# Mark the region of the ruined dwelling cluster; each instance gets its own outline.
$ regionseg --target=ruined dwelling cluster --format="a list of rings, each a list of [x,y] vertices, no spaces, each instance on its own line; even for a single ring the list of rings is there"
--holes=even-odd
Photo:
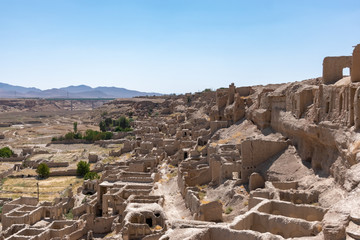
[[[360,126],[360,45],[356,45],[352,57],[325,57],[323,64],[323,77],[294,83],[247,87],[236,87],[232,84],[226,89],[180,96],[170,96],[163,102],[151,106],[160,114],[152,117],[142,113],[134,123],[133,137],[99,142],[104,147],[112,143],[123,143],[122,151],[109,153],[116,158],[131,153],[129,160],[103,164],[95,153],[89,155],[89,162],[94,163],[96,172],[101,172],[101,180],[84,181],[84,186],[78,189],[78,194],[87,194],[83,202],[76,205],[74,196],[68,190],[64,197],[52,202],[38,202],[36,198],[22,198],[4,202],[1,220],[2,226],[2,239],[93,239],[98,234],[114,233],[109,239],[232,239],[360,239],[360,218],[358,213],[360,198],[358,187],[360,180],[356,174],[360,155],[358,130]],[[246,211],[237,215],[229,222],[225,218],[224,203],[215,198],[205,202],[201,197],[204,186],[212,189],[230,183],[234,186],[245,186],[250,193],[247,197]],[[156,194],[156,190],[163,181],[175,180],[186,207],[191,213],[192,219],[168,219],[164,206],[167,202],[167,196]],[[72,209],[73,220],[65,220],[63,215]],[[342,69],[350,67],[350,76],[342,76]],[[331,194],[331,187],[336,186],[341,196]]]

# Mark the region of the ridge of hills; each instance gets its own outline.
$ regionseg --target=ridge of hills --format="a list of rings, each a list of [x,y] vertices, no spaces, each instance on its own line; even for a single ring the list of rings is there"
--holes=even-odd
[[[138,96],[159,96],[163,94],[152,92],[143,92],[134,90],[130,90],[125,88],[111,87],[99,87],[93,88],[89,86],[85,85],[71,86],[60,88],[55,88],[43,90],[36,88],[32,87],[28,88],[29,87],[16,86],[0,82],[0,98],[130,98]]]

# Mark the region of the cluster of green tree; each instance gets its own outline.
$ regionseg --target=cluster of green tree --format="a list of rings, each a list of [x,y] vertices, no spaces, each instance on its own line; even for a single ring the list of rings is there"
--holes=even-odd
[[[77,165],[77,168],[76,172],[77,176],[82,177],[86,180],[91,179],[89,180],[98,179],[101,177],[95,172],[91,172],[90,169],[90,164],[84,161],[80,161]],[[47,164],[46,163],[42,163],[38,165],[36,172],[37,173],[39,178],[42,179],[48,178],[50,174],[50,170]]]
[[[133,119],[132,118],[128,118],[124,116],[122,116],[117,120],[115,120],[111,118],[107,118],[99,123],[100,130],[103,132],[109,131],[122,132],[128,132],[133,130],[130,125],[131,121],[133,121]]]
[[[112,132],[102,132],[96,131],[89,129],[85,131],[85,134],[81,134],[81,133],[77,131],[77,122],[75,122],[73,132],[69,132],[64,135],[66,136],[54,137],[53,136],[52,141],[61,141],[79,139],[83,139],[89,142],[93,142],[99,140],[107,140],[112,138],[113,134]]]
[[[65,136],[55,137],[52,138],[52,141],[61,141],[77,139],[83,139],[88,141],[89,142],[93,142],[99,140],[107,140],[112,138],[113,134],[112,132],[101,132],[88,129],[83,136],[81,133],[68,132]]]
[[[79,177],[83,177],[86,181],[87,180],[99,179],[101,177],[95,172],[91,172],[90,169],[90,164],[84,161],[80,161],[77,165],[77,174]]]
[[[8,158],[12,156],[13,156],[14,152],[8,147],[3,147],[5,148],[1,148],[0,151],[0,157],[4,158]]]

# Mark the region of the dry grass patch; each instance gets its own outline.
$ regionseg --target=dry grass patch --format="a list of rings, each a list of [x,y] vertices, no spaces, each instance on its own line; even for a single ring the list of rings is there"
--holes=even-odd
[[[216,142],[212,143],[213,148],[214,147],[218,144],[226,144],[231,142],[233,143],[235,142],[237,144],[241,143],[244,139],[244,137],[241,131],[238,131],[232,134],[228,137],[226,138],[220,139]]]
[[[351,151],[354,155],[355,154],[360,151],[360,141],[355,141],[357,142],[354,142],[350,148],[351,149],[353,150]]]
[[[9,197],[16,198],[22,196],[26,196],[37,197],[37,183],[39,183],[40,201],[51,201],[55,198],[60,196],[63,191],[72,184],[72,188],[73,192],[76,192],[77,188],[82,185],[83,179],[71,176],[65,176],[63,177],[50,177],[46,179],[42,180],[38,180],[35,178],[7,178],[4,182],[2,186],[2,190],[0,194],[1,197]]]
[[[166,175],[168,179],[171,179],[177,176],[177,171],[172,171],[174,172],[167,173],[167,175]]]
[[[198,194],[199,200],[201,201],[205,198],[206,194],[206,192],[204,191],[200,191]]]
[[[9,162],[10,163],[5,162],[1,162],[0,165],[0,171],[2,172],[10,169],[13,168],[14,164]]]
[[[199,152],[203,151],[206,147],[206,145],[202,146],[198,146],[197,148],[198,153]]]
[[[161,226],[157,225],[154,227],[154,230],[159,231],[163,229]]]
[[[26,176],[35,176],[37,175],[36,170],[36,169],[29,168],[26,168],[22,169],[20,171],[16,171],[12,173],[12,175],[17,176],[23,175]]]
[[[230,207],[227,207],[224,211],[225,214],[230,214],[233,210],[233,208],[229,206]]]

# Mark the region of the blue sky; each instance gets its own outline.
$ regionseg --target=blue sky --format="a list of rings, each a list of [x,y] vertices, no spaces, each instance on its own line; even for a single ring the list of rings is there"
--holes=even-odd
[[[232,81],[239,86],[297,81],[322,75],[322,61],[325,56],[351,55],[353,46],[360,43],[360,0],[303,0],[299,1],[281,0],[230,1],[224,0],[213,1],[209,0],[103,0],[0,0],[0,82],[43,89],[84,84],[94,87],[99,86],[113,86],[144,91],[152,91],[164,93],[176,93],[193,92],[209,88],[227,87]]]

